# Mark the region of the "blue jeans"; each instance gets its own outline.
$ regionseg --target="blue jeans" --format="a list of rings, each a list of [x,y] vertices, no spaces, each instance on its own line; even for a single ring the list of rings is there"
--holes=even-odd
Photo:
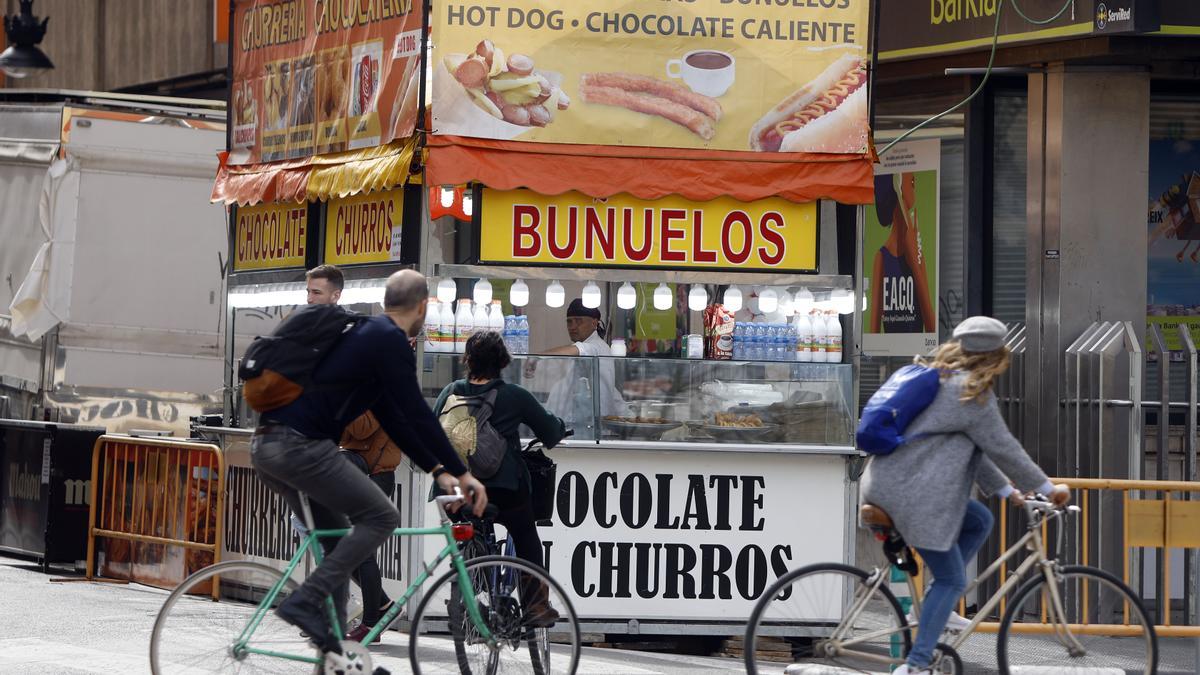
[[[922,604],[917,635],[907,661],[910,667],[925,668],[930,665],[935,647],[951,613],[957,604],[966,587],[965,565],[974,557],[991,531],[993,523],[993,516],[982,504],[974,500],[969,500],[957,540],[948,551],[937,551],[921,548],[916,548],[933,578]]]

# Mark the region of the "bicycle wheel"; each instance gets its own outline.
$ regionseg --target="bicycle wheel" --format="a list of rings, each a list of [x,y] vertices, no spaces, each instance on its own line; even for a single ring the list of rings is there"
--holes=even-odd
[[[1082,566],[1064,566],[1058,571],[1056,585],[1063,608],[1063,617],[1054,617],[1047,579],[1041,574],[1026,583],[1017,591],[1002,620],[997,642],[998,662],[1002,673],[1021,675],[1088,673],[1104,675],[1140,674],[1153,675],[1157,667],[1157,641],[1153,626],[1136,594],[1117,578],[1101,570]],[[1056,634],[1052,624],[1068,624],[1070,635]],[[1119,635],[1102,628],[1103,624],[1120,626]]]
[[[900,664],[911,647],[911,633],[899,603],[886,585],[871,590],[872,575],[855,567],[827,562],[800,568],[783,576],[760,597],[751,615],[744,638],[744,659],[748,673],[782,673],[789,664],[801,664],[789,673],[830,673],[829,666],[859,671],[886,671],[889,664]]]
[[[300,664],[295,661],[258,654],[235,654],[234,644],[250,621],[266,592],[280,581],[283,573],[265,565],[249,562],[231,561],[212,565],[189,576],[166,598],[153,627],[150,646],[151,671],[156,675],[187,675],[207,673],[274,673],[319,672],[318,666]],[[288,579],[251,637],[249,647],[319,660],[319,652],[295,627],[278,618],[273,611],[299,585]],[[211,582],[219,579],[221,600],[215,603],[211,597]]]
[[[486,626],[493,636],[492,645],[483,639],[467,614],[463,589],[459,589],[458,574],[452,569],[431,585],[413,616],[409,643],[411,667],[414,673],[461,673],[465,675],[481,675],[495,673],[575,673],[580,655],[580,631],[572,604],[560,585],[543,569],[519,559],[503,556],[487,556],[465,562],[473,587],[470,592],[476,598]],[[511,593],[500,593],[499,585],[491,582],[513,572],[518,573],[526,584],[537,584],[546,590],[546,600],[558,613],[557,622],[546,630],[546,649],[531,650],[528,643],[538,641],[537,630],[525,608],[525,599]]]

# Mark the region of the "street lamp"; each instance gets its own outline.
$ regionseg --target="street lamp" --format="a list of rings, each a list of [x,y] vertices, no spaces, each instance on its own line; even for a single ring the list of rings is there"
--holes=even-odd
[[[20,79],[44,70],[54,69],[54,65],[50,60],[37,46],[43,39],[49,19],[45,18],[39,22],[32,12],[32,0],[20,0],[20,11],[17,16],[4,16],[4,27],[9,47],[0,54],[0,70],[12,78]]]

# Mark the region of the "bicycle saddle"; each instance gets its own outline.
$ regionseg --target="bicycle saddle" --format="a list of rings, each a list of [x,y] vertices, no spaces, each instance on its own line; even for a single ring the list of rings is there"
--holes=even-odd
[[[871,504],[863,504],[860,508],[860,518],[862,523],[871,529],[877,529],[890,530],[894,528],[893,522],[890,516],[881,508]]]

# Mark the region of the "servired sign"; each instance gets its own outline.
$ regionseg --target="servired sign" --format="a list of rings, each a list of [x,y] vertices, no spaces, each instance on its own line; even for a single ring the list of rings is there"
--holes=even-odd
[[[746,204],[728,197],[698,204],[675,196],[647,202],[624,194],[597,200],[576,192],[547,196],[525,190],[505,191],[485,190],[482,198],[480,262],[531,265],[568,265],[580,267],[718,268],[803,272],[817,271],[817,224],[815,203],[798,204],[775,198]]]

